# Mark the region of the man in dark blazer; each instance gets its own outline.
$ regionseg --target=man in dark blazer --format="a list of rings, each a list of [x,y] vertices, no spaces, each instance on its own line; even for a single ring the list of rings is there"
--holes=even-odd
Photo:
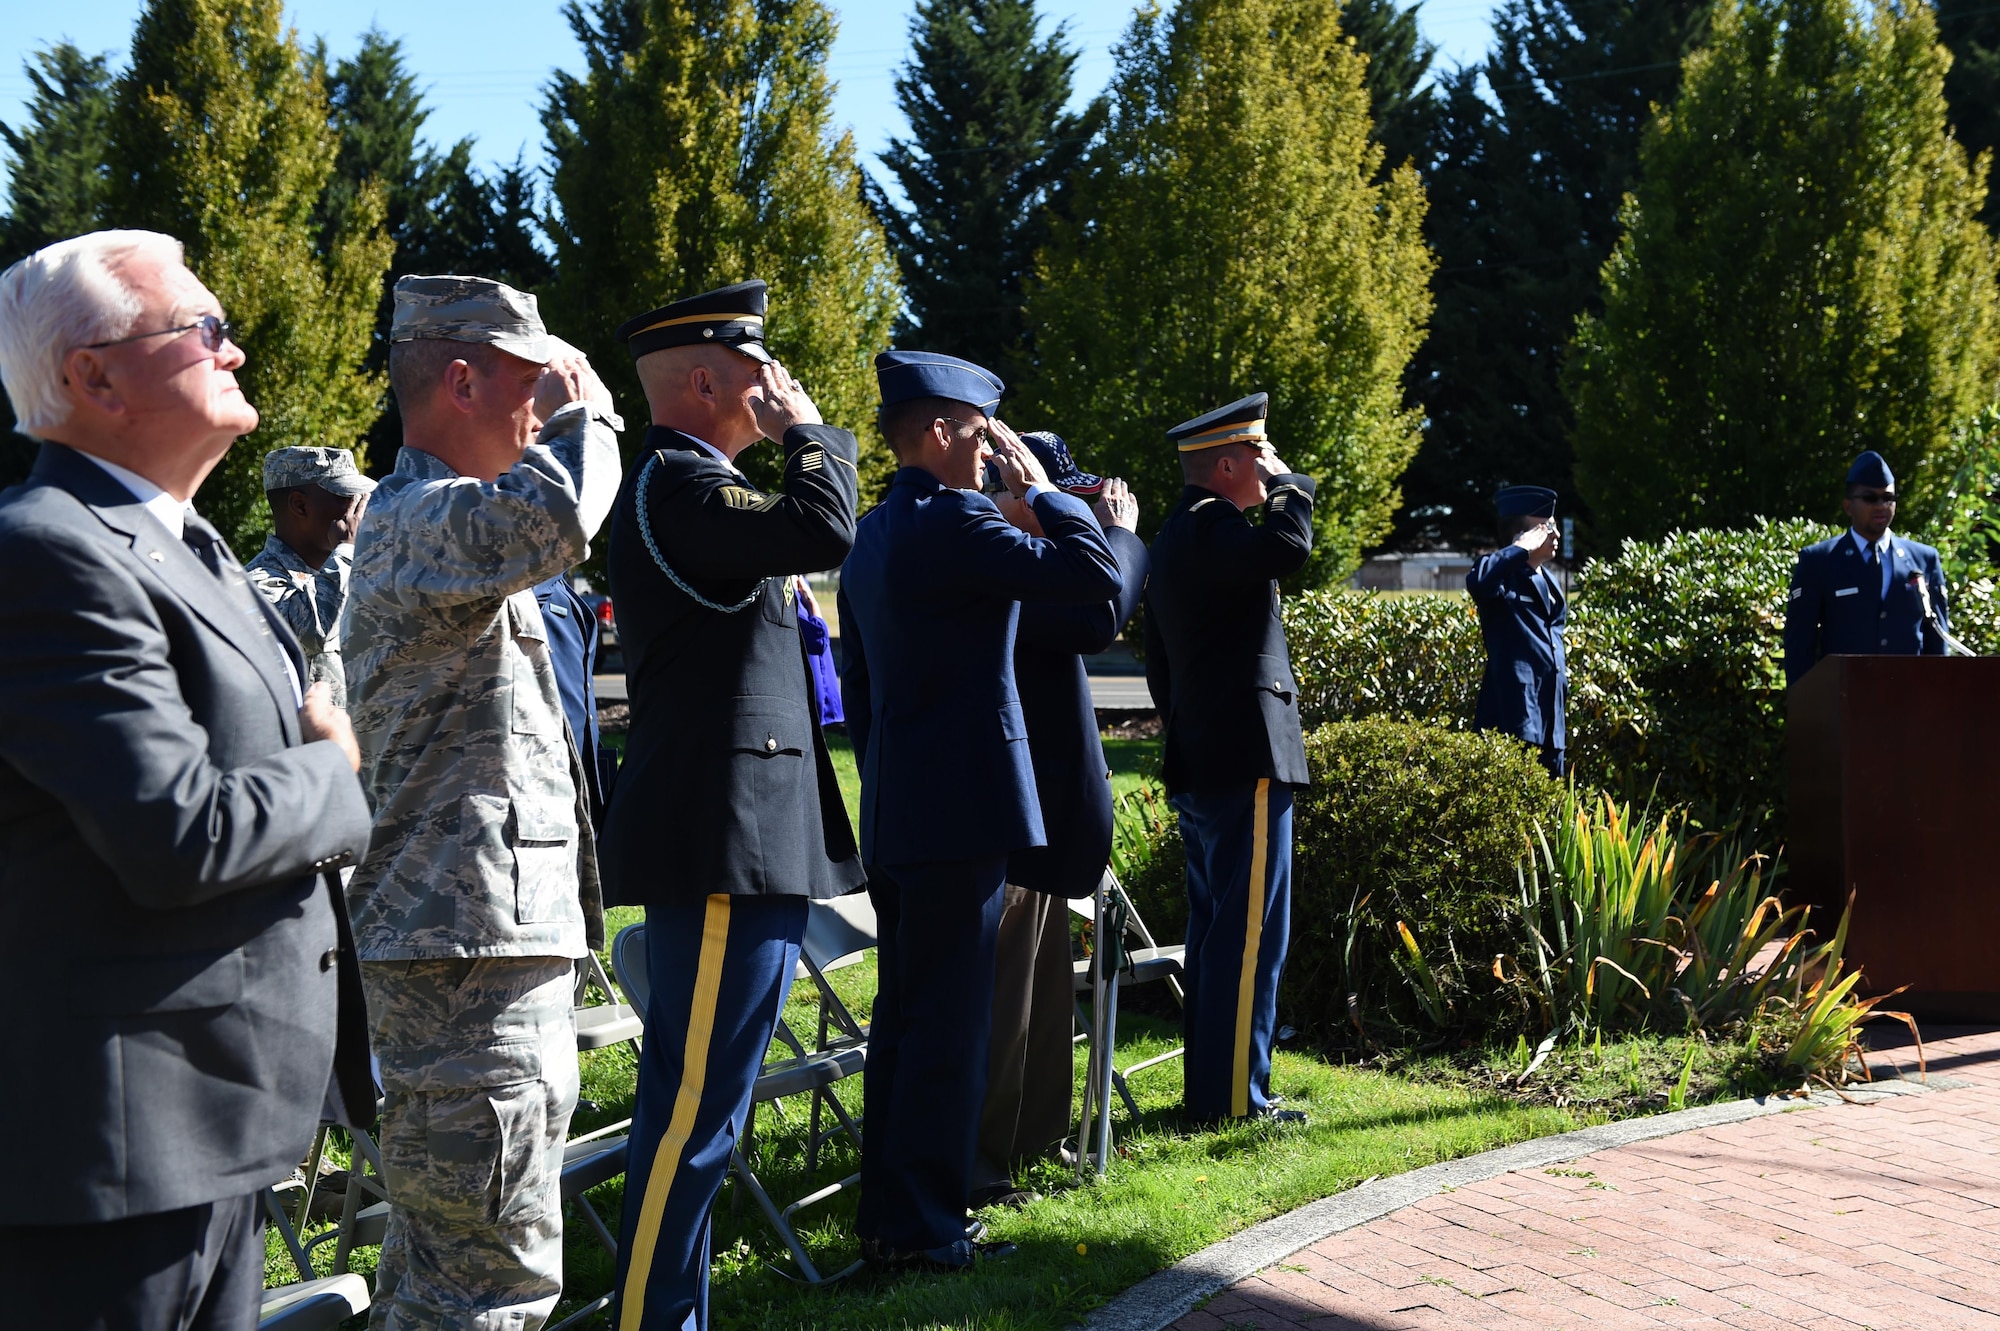
[[[230,445],[259,421],[232,374],[245,361],[214,298],[181,263],[179,243],[151,232],[103,232],[48,246],[0,275],[0,366],[20,428],[44,442],[29,482],[0,496],[0,559],[9,587],[0,601],[0,1008],[0,1060],[19,1090],[0,1109],[0,1129],[15,1143],[0,1196],[0,1321],[36,1331],[246,1329],[257,1324],[264,1262],[260,1193],[295,1170],[319,1121],[340,1041],[335,1097],[373,1121],[364,1018],[337,870],[366,849],[369,823],[353,733],[320,682],[301,694],[307,665],[294,639],[190,500]],[[136,310],[105,299],[122,288]]]
[[[1513,736],[1537,751],[1544,766],[1558,778],[1564,773],[1566,670],[1564,647],[1567,596],[1543,566],[1558,552],[1559,540],[1553,516],[1557,492],[1537,486],[1511,486],[1495,495],[1503,547],[1481,557],[1467,573],[1467,588],[1476,607],[1487,654],[1474,720],[1475,730],[1496,730]]]
[[[1012,1167],[1058,1143],[1069,1130],[1073,1083],[1074,990],[1067,899],[1094,893],[1108,862],[1113,836],[1113,803],[1105,758],[1083,657],[1107,650],[1136,610],[1145,585],[1146,547],[1136,534],[1137,507],[1124,481],[1082,472],[1059,435],[1030,431],[1021,436],[1058,490],[1089,502],[1119,567],[1123,591],[1112,600],[1088,605],[1037,601],[1021,605],[1014,664],[1047,844],[1010,855],[997,941],[988,1079],[975,1167],[972,1205],[1022,1205],[1034,1196],[1015,1187]],[[1032,508],[1010,492],[990,465],[984,491],[1010,523],[1033,537],[1045,534]]]
[[[1267,394],[1257,393],[1170,429],[1188,484],[1152,544],[1146,606],[1146,667],[1149,690],[1165,721],[1163,779],[1177,814],[1186,851],[1189,916],[1184,976],[1185,1106],[1196,1120],[1271,1116],[1296,1121],[1302,1112],[1276,1109],[1268,1085],[1278,983],[1288,945],[1292,791],[1309,780],[1276,580],[1301,568],[1311,553],[1314,480],[1286,470],[1266,439]],[[1252,526],[1242,511],[1262,503],[1263,523]]]
[[[1945,654],[1949,626],[1946,587],[1937,550],[1890,532],[1897,502],[1895,479],[1882,455],[1868,450],[1859,455],[1849,470],[1843,508],[1852,523],[1849,531],[1801,550],[1791,579],[1784,632],[1784,666],[1788,687],[1825,656],[1833,654],[1888,655]]]
[[[763,345],[766,285],[754,280],[685,299],[629,321],[619,332],[635,357],[653,422],[612,514],[609,570],[629,681],[632,727],[600,858],[611,900],[646,906],[650,996],[631,1141],[619,1262],[620,1331],[677,1331],[708,1326],[709,1217],[750,1106],[752,1088],[795,971],[809,903],[859,888],[864,878],[822,730],[795,611],[795,575],[838,566],[852,544],[857,494],[857,438],[821,422],[816,406]],[[734,466],[743,452],[768,437],[784,451],[783,481],[775,493],[759,491]]]
[[[843,700],[862,775],[861,847],[878,920],[878,984],[865,1077],[862,1191],[857,1226],[866,1258],[883,1266],[958,1270],[1012,1248],[976,1242],[966,1234],[966,1209],[986,1074],[996,936],[1009,855],[1047,842],[1012,665],[1020,602],[1103,603],[1122,591],[1117,564],[1086,504],[1054,488],[1026,444],[992,416],[1003,387],[996,376],[967,362],[931,353],[891,351],[876,358],[884,435],[901,465],[883,502],[861,521],[842,579]],[[1037,539],[1011,526],[977,489],[990,456],[1013,492],[1031,505],[1046,535]]]

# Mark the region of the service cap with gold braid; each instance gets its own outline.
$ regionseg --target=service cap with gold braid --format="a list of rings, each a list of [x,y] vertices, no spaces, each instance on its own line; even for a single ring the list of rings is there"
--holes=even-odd
[[[752,279],[671,303],[627,321],[616,330],[615,336],[626,344],[635,360],[650,353],[674,347],[697,345],[722,345],[766,364],[774,360],[763,343],[767,292],[765,281]]]
[[[1260,449],[1266,442],[1266,418],[1268,414],[1268,393],[1258,392],[1171,428],[1167,433],[1182,454],[1230,444],[1242,444]]]

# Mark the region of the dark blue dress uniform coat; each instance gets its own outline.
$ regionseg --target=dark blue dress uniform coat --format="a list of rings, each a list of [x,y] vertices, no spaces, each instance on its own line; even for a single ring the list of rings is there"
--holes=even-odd
[[[632,724],[600,855],[608,902],[631,904],[703,898],[712,893],[838,896],[863,883],[852,834],[818,718],[799,632],[790,574],[833,568],[846,556],[854,537],[857,443],[846,430],[803,424],[786,432],[782,491],[764,495],[684,434],[654,426],[627,477],[612,516],[608,563],[630,688]],[[655,457],[646,496],[652,534],[667,565],[700,596],[718,605],[751,604],[732,614],[702,606],[660,569],[636,520],[637,481]]]
[[[1935,626],[1926,626],[1921,585],[1927,589],[1934,614],[1949,632],[1945,583],[1936,549],[1887,532],[1883,539],[1890,576],[1887,597],[1883,597],[1880,565],[1870,568],[1851,531],[1807,547],[1799,555],[1789,588],[1784,635],[1784,666],[1788,686],[1806,673],[1821,658],[1830,654],[1889,655],[1945,654],[1946,647]]]
[[[898,470],[886,499],[861,521],[840,591],[843,656],[842,696],[862,776],[861,851],[868,865],[971,859],[1047,844],[1013,662],[1021,601],[1101,603],[1121,594],[1118,564],[1088,506],[1055,489],[1038,495],[1033,506],[1048,539],[1034,539],[1010,525],[988,497],[943,485],[920,468]]]
[[[1467,587],[1477,608],[1487,658],[1474,718],[1475,730],[1498,730],[1534,745],[1561,751],[1565,746],[1566,663],[1564,645],[1567,599],[1554,579],[1531,568],[1525,550],[1512,544],[1481,557],[1467,575]]]
[[[598,620],[576,592],[568,573],[562,573],[535,586],[534,591],[544,619],[550,658],[564,710],[589,788],[589,801],[593,820],[601,835],[616,769],[616,752],[602,745],[594,682],[599,639]]]
[[[1093,893],[1109,860],[1114,824],[1109,778],[1083,657],[1105,651],[1133,614],[1145,589],[1147,548],[1134,533],[1111,526],[1103,532],[1116,560],[1124,589],[1116,599],[1086,606],[1040,602],[1024,603],[1021,608],[1014,665],[1047,844],[1014,852],[1009,859],[1007,882],[1057,896],[1078,898]]]
[[[1239,786],[1263,778],[1294,785],[1309,784],[1294,680],[1279,609],[1276,580],[1301,568],[1310,554],[1314,480],[1290,473],[1270,480],[1262,525],[1253,525],[1231,502],[1199,486],[1188,485],[1150,547],[1150,581],[1145,597],[1146,672],[1149,690],[1164,721],[1163,779],[1169,793]]]

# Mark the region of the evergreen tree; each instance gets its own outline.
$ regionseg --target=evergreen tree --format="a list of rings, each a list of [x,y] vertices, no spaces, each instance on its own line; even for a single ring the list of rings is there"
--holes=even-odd
[[[1368,61],[1364,81],[1368,92],[1375,137],[1385,146],[1384,168],[1389,170],[1415,160],[1421,169],[1434,126],[1437,103],[1433,89],[1425,81],[1437,53],[1437,45],[1423,37],[1418,20],[1421,1],[1400,9],[1393,0],[1348,0],[1341,12],[1341,27]]]
[[[831,133],[831,88],[823,68],[835,26],[818,0],[592,0],[565,10],[588,63],[583,76],[555,75],[544,110],[556,211],[551,227],[558,269],[548,299],[552,329],[588,352],[623,410],[643,421],[643,402],[628,354],[612,333],[625,319],[673,299],[756,276],[771,285],[767,340],[774,353],[806,384],[828,420],[868,437],[877,402],[871,357],[887,346],[901,296],[886,241],[862,198],[851,136]],[[864,445],[864,484],[880,482],[891,468],[885,448]],[[753,467],[771,465],[762,451],[746,459]],[[625,436],[635,447],[643,430]]]
[[[1955,135],[1971,159],[2000,147],[2000,8],[1990,0],[1938,0],[1936,15],[1940,37],[1954,57],[1944,85]],[[2000,226],[2000,198],[1990,191],[1980,217],[1991,228]]]
[[[1314,561],[1301,580],[1309,584],[1344,575],[1385,530],[1398,498],[1396,480],[1417,444],[1417,417],[1402,401],[1402,374],[1423,333],[1433,261],[1420,235],[1426,201],[1414,170],[1402,166],[1377,183],[1383,149],[1371,140],[1363,61],[1340,34],[1335,0],[1183,0],[1169,19],[1142,9],[1120,48],[1106,138],[1077,186],[1072,218],[1057,218],[1028,294],[1040,365],[1016,424],[1051,427],[1079,441],[1087,464],[1131,479],[1150,523],[1162,516],[1183,485],[1165,428],[1256,389],[1271,393],[1270,434],[1283,460],[1320,481]]]
[[[1407,505],[1396,523],[1398,544],[1473,546],[1493,541],[1492,493],[1507,483],[1541,483],[1559,491],[1559,513],[1578,513],[1568,411],[1561,389],[1561,366],[1579,314],[1596,308],[1599,269],[1618,237],[1617,207],[1635,174],[1639,139],[1654,106],[1669,103],[1679,82],[1679,60],[1700,34],[1709,0],[1506,0],[1495,15],[1495,43],[1485,63],[1442,79],[1425,177],[1431,204],[1427,230],[1440,264],[1430,336],[1412,368],[1411,389],[1427,416],[1424,444],[1403,482]]]
[[[1604,314],[1580,322],[1570,384],[1577,414],[1577,478],[1605,535],[1655,538],[1678,526],[1746,526],[1756,517],[1831,516],[1848,460],[1864,447],[1884,453],[1907,496],[1901,521],[1917,527],[1956,469],[1952,428],[1993,400],[2000,363],[1994,241],[1976,219],[1986,193],[1985,163],[1969,164],[1948,130],[1943,84],[1948,59],[1927,6],[1857,8],[1841,0],[1725,0],[1715,9],[1710,43],[1688,58],[1680,97],[1646,134],[1638,182],[1622,213],[1625,231],[1604,270]]]
[[[354,56],[342,59],[325,77],[331,123],[339,139],[334,168],[322,205],[327,244],[339,235],[361,195],[373,181],[382,192],[383,226],[400,250],[407,244],[413,222],[421,223],[432,193],[425,178],[434,160],[417,139],[429,113],[403,60],[401,42],[371,26]],[[325,47],[321,41],[313,62],[325,68]]]
[[[24,61],[24,71],[34,90],[21,129],[0,125],[8,156],[10,208],[0,225],[0,269],[47,244],[93,229],[102,209],[106,185],[105,168],[113,81],[104,56],[89,56],[63,42]]]
[[[49,243],[90,230],[97,224],[105,189],[104,167],[112,81],[104,56],[88,57],[67,43],[34,54],[24,65],[34,91],[21,127],[0,126],[8,157],[10,209],[0,220],[0,270]],[[14,433],[11,406],[0,394],[0,489],[26,478],[37,450],[34,442]]]
[[[868,192],[900,267],[909,304],[902,336],[925,348],[993,367],[1011,382],[1026,365],[1021,284],[1046,233],[1047,211],[1106,114],[1101,98],[1076,117],[1066,114],[1076,56],[1060,28],[1038,41],[1034,0],[920,0],[910,26],[913,54],[895,83],[898,105],[911,126],[911,138],[894,140],[881,160],[900,185],[909,206],[898,209],[871,182]]]
[[[201,508],[241,552],[255,550],[269,526],[260,478],[264,452],[290,445],[358,446],[377,412],[382,382],[363,369],[392,242],[382,231],[383,191],[373,183],[358,192],[334,236],[322,237],[319,213],[339,148],[318,68],[282,25],[281,0],[149,0],[135,28],[130,67],[118,81],[112,124],[106,222],[163,231],[184,241],[190,266],[221,300],[249,360],[238,376],[263,421],[256,432],[235,446],[204,487]]]

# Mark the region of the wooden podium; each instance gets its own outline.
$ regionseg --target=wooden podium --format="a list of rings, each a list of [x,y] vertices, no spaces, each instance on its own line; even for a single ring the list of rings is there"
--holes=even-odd
[[[1909,985],[1889,1006],[1936,1018],[2000,1021],[2000,837],[2000,657],[1829,656],[1788,690],[1789,819],[1787,899],[1813,907],[1811,925],[1820,939],[1830,938],[1850,889],[1855,894],[1846,956],[1863,970],[1862,991],[1874,994]]]

